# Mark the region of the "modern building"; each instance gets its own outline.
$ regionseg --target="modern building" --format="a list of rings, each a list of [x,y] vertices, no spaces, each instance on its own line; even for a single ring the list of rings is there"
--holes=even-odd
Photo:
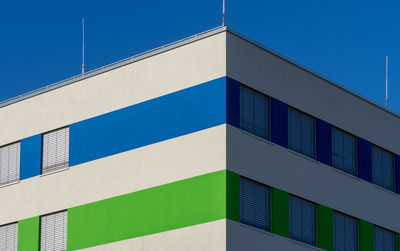
[[[255,250],[292,251],[335,250],[386,251],[399,250],[400,238],[400,116],[395,114],[225,27],[208,31],[0,103],[0,250],[192,250]]]

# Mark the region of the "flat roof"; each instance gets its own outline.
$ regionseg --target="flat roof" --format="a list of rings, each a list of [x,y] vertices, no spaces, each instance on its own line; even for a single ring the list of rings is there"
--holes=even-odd
[[[161,46],[139,54],[130,57],[95,69],[43,87],[0,102],[0,108],[19,102],[24,100],[47,92],[82,80],[126,65],[179,47],[214,35],[226,31],[231,33],[268,52],[277,57],[333,85],[356,97],[361,99],[394,116],[400,118],[400,115],[378,104],[370,99],[358,94],[328,78],[323,76],[304,66],[257,42],[225,26],[220,26],[215,28],[202,32],[180,40]]]

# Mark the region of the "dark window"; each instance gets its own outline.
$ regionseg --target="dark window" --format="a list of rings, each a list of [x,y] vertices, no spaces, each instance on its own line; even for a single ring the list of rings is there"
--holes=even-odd
[[[246,178],[240,177],[240,222],[258,228],[265,230],[270,230],[270,189],[266,186],[253,181]]]
[[[396,234],[393,232],[382,228],[377,226],[374,226],[374,250],[377,251],[395,251],[396,249]]]
[[[241,129],[264,139],[270,140],[270,99],[266,96],[245,86],[240,86],[240,127]]]
[[[358,251],[358,220],[352,217],[336,212],[334,214],[334,251]]]
[[[315,246],[316,246],[316,207],[314,203],[304,200],[294,196],[290,196],[289,203],[289,230],[290,238]]]
[[[341,130],[333,127],[332,130],[332,165],[336,168],[356,176],[357,172],[357,164],[356,159],[357,155],[356,154],[357,150],[356,145],[356,137]]]
[[[302,154],[311,158],[315,158],[315,119],[308,115],[299,111],[289,107],[288,114],[288,147],[292,150]]]
[[[393,154],[387,151],[373,145],[372,150],[372,182],[377,185],[392,191],[394,191],[394,158]]]

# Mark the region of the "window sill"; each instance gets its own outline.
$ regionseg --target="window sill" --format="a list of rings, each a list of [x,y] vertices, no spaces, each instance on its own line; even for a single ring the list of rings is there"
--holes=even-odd
[[[65,168],[60,169],[45,173],[40,175],[40,177],[42,177],[56,173],[65,171],[69,169],[69,167],[65,167]]]
[[[240,223],[239,221],[240,226],[256,231],[263,233],[268,234],[272,236],[277,236],[277,235],[270,232],[266,230],[264,230],[250,226],[251,225],[247,225],[243,223]]]
[[[281,238],[285,239],[299,245],[314,249],[314,250],[323,251],[325,250],[305,243],[295,240],[279,235],[272,233],[266,230],[259,229],[245,224],[239,222],[239,225],[242,227],[256,231],[262,233],[269,235],[274,237]]]
[[[290,149],[286,148],[285,148],[287,151],[294,154],[304,158],[318,164],[322,163],[314,159],[302,154]]]
[[[352,174],[351,174],[339,169],[332,166],[330,166],[333,170],[347,176],[352,178],[358,181],[362,181],[362,179]]]
[[[313,250],[317,250],[324,251],[324,249],[319,248],[306,243],[301,242],[293,239],[288,238],[288,240],[296,244],[310,248],[315,249]]]
[[[14,185],[20,183],[20,180],[16,180],[18,181],[14,181],[0,185],[0,188],[4,188],[5,187]]]
[[[257,136],[249,132],[243,130],[239,128],[236,129],[238,129],[243,133],[257,139],[270,144],[271,145],[276,146],[278,145],[268,140]]]
[[[395,192],[382,187],[371,182],[369,182],[362,180],[365,182],[376,188],[386,192],[395,196],[399,196],[400,195]]]

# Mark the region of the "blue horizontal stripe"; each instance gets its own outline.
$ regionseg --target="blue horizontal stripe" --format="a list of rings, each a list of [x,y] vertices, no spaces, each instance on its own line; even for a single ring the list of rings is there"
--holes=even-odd
[[[198,131],[226,123],[226,78],[224,77],[209,82],[176,92],[138,104],[105,114],[70,125],[70,166],[76,165],[158,142]]]

